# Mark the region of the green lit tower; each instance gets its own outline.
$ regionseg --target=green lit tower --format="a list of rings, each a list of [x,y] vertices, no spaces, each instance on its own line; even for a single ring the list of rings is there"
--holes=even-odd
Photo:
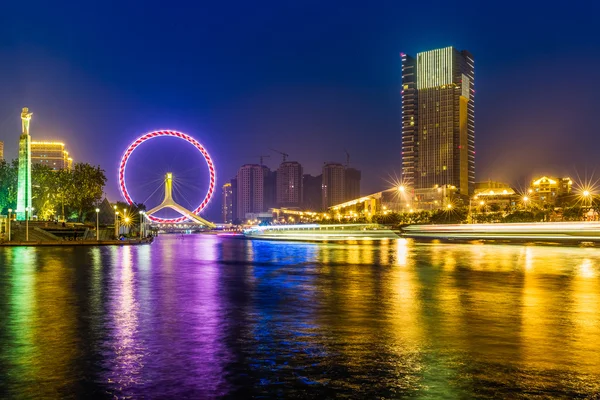
[[[17,220],[26,220],[26,208],[32,209],[31,164],[31,147],[30,124],[32,113],[30,113],[27,107],[24,107],[21,114],[22,126],[22,133],[19,142],[19,156],[18,179],[17,207],[16,212]]]

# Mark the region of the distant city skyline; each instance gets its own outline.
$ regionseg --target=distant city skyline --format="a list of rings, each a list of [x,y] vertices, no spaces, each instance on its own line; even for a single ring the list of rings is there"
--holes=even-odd
[[[258,162],[257,156],[274,147],[302,163],[305,173],[318,176],[324,161],[344,162],[346,149],[352,156],[352,166],[362,171],[362,193],[372,193],[385,188],[390,177],[400,176],[401,119],[401,52],[409,54],[448,46],[471,51],[477,63],[477,179],[524,183],[537,174],[572,175],[597,168],[596,150],[600,145],[595,116],[600,88],[595,67],[600,64],[600,38],[595,29],[598,6],[554,8],[520,3],[518,15],[498,12],[492,4],[466,2],[459,13],[451,2],[428,6],[416,4],[320,4],[202,5],[189,3],[177,8],[165,8],[160,2],[146,1],[142,17],[138,7],[124,5],[117,14],[109,7],[93,7],[89,3],[60,9],[49,3],[32,3],[25,19],[7,17],[22,13],[21,4],[8,2],[3,8],[0,80],[5,95],[0,96],[0,141],[5,141],[5,159],[17,157],[19,121],[13,117],[24,105],[36,110],[36,136],[63,140],[77,159],[104,167],[108,180],[106,191],[110,199],[120,199],[116,176],[119,159],[130,141],[148,131],[168,128],[191,134],[210,150],[219,173],[216,181],[219,186],[235,175],[240,164]],[[213,201],[207,212],[216,219],[220,214],[220,201]],[[275,156],[265,161],[272,170],[279,164]],[[92,12],[100,24],[87,23]],[[558,77],[569,77],[569,83],[557,83]],[[409,17],[427,12],[427,19]]]

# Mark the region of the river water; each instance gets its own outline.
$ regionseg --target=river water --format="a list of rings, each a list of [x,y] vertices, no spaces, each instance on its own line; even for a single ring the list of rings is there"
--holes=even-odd
[[[0,248],[0,398],[38,398],[334,398],[586,398],[600,395],[600,249],[510,245],[426,244],[398,240],[377,244],[328,244],[249,241],[198,235],[182,237],[162,235],[152,245],[129,247]]]

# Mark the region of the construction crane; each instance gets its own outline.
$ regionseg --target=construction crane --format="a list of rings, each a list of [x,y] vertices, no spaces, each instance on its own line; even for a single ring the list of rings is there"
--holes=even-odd
[[[286,160],[289,155],[290,154],[285,153],[275,149],[271,148],[269,149],[271,150],[282,155],[282,157],[283,161],[281,162],[286,162]]]
[[[260,161],[260,164],[262,167],[263,163],[263,159],[266,158],[270,158],[270,155],[261,155],[256,157],[259,157]]]

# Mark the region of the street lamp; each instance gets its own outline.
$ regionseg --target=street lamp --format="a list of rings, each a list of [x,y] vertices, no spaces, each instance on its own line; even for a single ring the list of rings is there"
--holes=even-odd
[[[97,222],[96,227],[96,240],[99,241],[99,214],[100,210],[101,209],[97,208],[95,209],[97,218],[96,217]]]
[[[144,213],[143,211],[139,211],[140,219],[140,239],[144,238],[143,237],[144,231],[143,233],[144,223]]]
[[[589,203],[589,207],[591,207],[591,194],[589,190],[584,190],[582,193],[583,198],[584,196],[584,206],[587,206],[587,200],[590,199]]]
[[[529,197],[527,196],[523,196],[523,201],[525,206],[525,210],[527,210],[527,204],[529,200]]]
[[[118,239],[119,233],[119,223],[118,216],[119,212],[117,210],[115,213],[115,239]],[[116,205],[115,208],[116,210]]]
[[[398,188],[398,191],[403,193],[404,191],[405,193],[405,187],[404,185],[400,185]]]

